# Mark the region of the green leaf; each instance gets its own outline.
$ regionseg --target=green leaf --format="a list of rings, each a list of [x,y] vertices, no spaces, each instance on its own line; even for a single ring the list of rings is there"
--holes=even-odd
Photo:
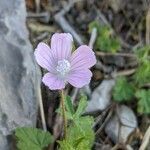
[[[92,126],[93,122],[94,122],[92,117],[87,116],[85,117],[81,117],[79,121],[81,123],[77,125],[73,123],[69,128],[68,131],[67,138],[65,140],[61,141],[59,141],[60,147],[61,150],[91,150],[91,148],[93,144],[95,136],[94,135],[94,131],[92,130]]]
[[[108,25],[103,25],[99,22],[98,21],[94,21],[90,23],[89,26],[89,32],[91,33],[93,28],[96,28],[97,30],[97,37],[96,42],[95,46],[96,44],[96,49],[99,50],[106,52],[110,52],[114,53],[118,51],[119,49],[120,51],[121,45],[117,37],[113,35],[113,33],[111,29]]]
[[[85,95],[81,95],[80,100],[78,104],[78,106],[75,110],[71,100],[71,97],[70,96],[66,96],[65,98],[65,102],[66,114],[68,120],[72,120],[73,121],[81,117],[81,116],[85,110],[85,109],[87,105],[87,97]],[[56,111],[56,112],[61,114],[62,116],[62,110],[60,106]]]
[[[69,113],[73,115],[75,112],[71,99],[71,97],[70,96],[66,96],[66,108]]]
[[[136,92],[136,96],[138,99],[138,106],[137,111],[142,114],[150,114],[150,89],[148,90],[139,90]]]
[[[116,81],[115,88],[114,86],[113,93],[113,99],[118,102],[128,101],[132,99],[134,96],[135,89],[134,88],[133,84],[129,83],[125,77],[119,77]]]
[[[17,128],[15,133],[15,137],[16,136],[18,141],[17,146],[18,149],[21,150],[43,150],[43,148],[47,147],[52,141],[52,137],[50,133],[49,132],[45,132],[40,129],[29,127],[24,127],[22,128]]]
[[[135,83],[136,83],[140,86],[142,86],[150,81],[150,62],[146,62],[148,63],[141,63],[137,69],[134,75],[134,77]]]
[[[121,47],[118,39],[116,38],[117,39],[113,38],[111,41],[111,45],[110,43],[111,47],[110,45],[110,50],[113,54],[114,53],[118,50],[120,50]]]
[[[77,150],[75,149],[74,148],[67,140],[63,140],[61,141],[56,141],[59,143],[60,147],[59,149],[62,150]]]
[[[150,60],[150,45],[144,45],[146,46],[136,49],[134,49],[134,51],[139,61],[140,62],[144,62]]]
[[[73,147],[78,147],[78,146],[82,141],[83,143],[84,137],[79,137],[81,138],[76,139],[73,145]]]
[[[67,119],[72,121],[75,122],[80,118],[83,112],[84,112],[87,105],[87,97],[85,95],[81,95],[81,96],[77,109],[75,110],[70,97],[68,95],[66,98],[65,105],[66,109],[66,113]],[[60,110],[61,112],[61,109]]]
[[[94,122],[93,117],[86,116],[82,116],[83,112],[84,112],[87,105],[87,97],[84,95],[82,95],[79,102],[78,106],[75,110],[72,104],[71,99],[70,97],[66,97],[66,101],[65,106],[66,104],[66,110],[67,118],[70,122],[69,126],[67,130],[67,138],[61,141],[58,141],[61,150],[91,150],[92,144],[93,146],[94,138],[94,131],[92,130],[92,126]]]
[[[150,46],[146,46],[148,45],[145,46],[141,48],[137,49],[135,53],[137,57],[138,63],[139,64],[137,69],[136,70],[134,77],[134,80],[137,85],[138,83],[138,86],[142,86],[150,81]]]
[[[80,117],[83,112],[84,112],[87,105],[87,97],[84,95],[81,96],[76,112],[75,113],[76,118],[77,117]]]

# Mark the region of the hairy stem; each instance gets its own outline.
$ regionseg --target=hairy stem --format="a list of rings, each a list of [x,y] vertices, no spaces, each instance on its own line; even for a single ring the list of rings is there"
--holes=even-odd
[[[64,138],[66,138],[67,134],[67,120],[66,116],[65,103],[65,99],[64,92],[65,91],[61,90],[61,100],[62,114],[63,118],[64,132]]]

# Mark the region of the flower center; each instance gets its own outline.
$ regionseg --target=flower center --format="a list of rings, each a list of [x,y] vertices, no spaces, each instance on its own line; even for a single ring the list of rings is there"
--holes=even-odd
[[[60,76],[64,78],[65,76],[70,70],[71,65],[70,64],[68,60],[64,59],[59,61],[58,62],[56,69]]]

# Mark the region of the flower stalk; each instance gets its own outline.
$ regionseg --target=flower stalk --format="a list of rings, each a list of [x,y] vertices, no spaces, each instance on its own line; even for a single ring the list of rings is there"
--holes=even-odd
[[[65,99],[64,90],[61,90],[61,102],[62,114],[63,118],[64,132],[64,137],[66,140],[67,134],[67,120],[65,106]]]

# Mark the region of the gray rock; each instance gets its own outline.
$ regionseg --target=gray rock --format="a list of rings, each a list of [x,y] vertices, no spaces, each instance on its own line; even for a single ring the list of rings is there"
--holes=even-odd
[[[107,124],[105,128],[105,131],[109,138],[110,137],[114,143],[120,142],[121,143],[125,143],[128,137],[135,129],[136,127],[137,129],[137,119],[133,111],[128,107],[124,105],[123,105],[119,107],[118,108],[116,113]],[[119,134],[119,139],[118,137]]]
[[[6,137],[1,134],[0,135],[0,142],[1,142],[0,146],[0,150],[9,150],[10,148],[9,144],[8,143],[7,137]]]
[[[0,3],[0,150],[8,150],[7,144],[8,145],[6,136],[11,134],[14,129],[18,127],[25,126],[35,126],[36,122],[37,111],[40,85],[40,72],[33,58],[33,51],[30,43],[28,39],[28,33],[25,22],[26,16],[25,1],[21,0],[15,0],[3,1],[1,0]]]
[[[112,78],[112,80],[105,80],[96,88],[92,94],[91,99],[88,103],[88,105],[86,109],[86,112],[91,113],[89,112],[99,111],[99,110],[101,111],[105,109],[109,104],[110,106],[111,100],[111,93],[112,89],[115,84],[115,82]]]

